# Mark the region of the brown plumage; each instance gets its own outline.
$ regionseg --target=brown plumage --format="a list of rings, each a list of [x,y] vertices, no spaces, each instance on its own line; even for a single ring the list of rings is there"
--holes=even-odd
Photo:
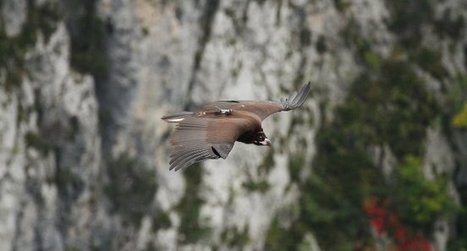
[[[175,171],[206,159],[216,159],[221,158],[226,159],[236,140],[248,144],[265,145],[270,146],[271,143],[264,133],[261,124],[262,121],[270,115],[277,112],[292,110],[302,106],[311,88],[311,84],[307,83],[296,95],[292,95],[289,99],[282,99],[281,102],[263,101],[218,101],[206,104],[194,112],[185,112],[162,117],[162,119],[170,123],[177,123],[177,127],[171,138],[170,163],[170,170],[174,169]]]

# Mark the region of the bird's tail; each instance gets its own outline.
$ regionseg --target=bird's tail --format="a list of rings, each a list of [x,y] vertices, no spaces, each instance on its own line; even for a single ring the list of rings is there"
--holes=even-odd
[[[292,110],[301,107],[305,101],[310,91],[311,87],[311,82],[309,82],[301,88],[295,95],[291,95],[289,98],[281,99],[281,102],[283,106],[284,111]]]
[[[161,119],[169,123],[178,123],[184,120],[185,118],[193,115],[193,112],[181,112],[181,113],[169,115],[163,116]]]

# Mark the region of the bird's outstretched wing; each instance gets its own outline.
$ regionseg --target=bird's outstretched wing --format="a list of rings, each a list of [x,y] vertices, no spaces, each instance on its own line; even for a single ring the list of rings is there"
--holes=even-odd
[[[170,169],[178,170],[203,160],[210,159],[226,158],[233,147],[235,141],[245,132],[254,131],[261,128],[261,121],[270,115],[277,112],[292,110],[301,107],[306,99],[311,87],[309,83],[301,88],[297,94],[291,96],[287,99],[282,99],[281,102],[263,101],[219,101],[207,104],[203,106],[196,112],[184,112],[165,116],[161,118],[170,123],[176,123],[177,127],[171,139],[172,146],[170,150]]]
[[[225,116],[211,116],[207,117],[185,116],[178,124],[174,133],[171,138],[170,161],[170,170],[178,170],[203,160],[210,159],[226,158],[233,147],[234,143],[243,132],[248,129],[250,121],[240,118],[230,118],[226,119]]]
[[[233,100],[229,101],[218,101],[206,104],[200,108],[200,111],[204,111],[224,109],[230,109],[236,111],[246,111],[251,112],[255,114],[262,120],[263,120],[272,114],[283,111],[287,111],[291,110],[296,109],[302,106],[306,99],[311,89],[311,83],[309,82],[300,89],[297,93],[292,95],[288,98],[281,99],[281,102],[267,101],[237,101]]]

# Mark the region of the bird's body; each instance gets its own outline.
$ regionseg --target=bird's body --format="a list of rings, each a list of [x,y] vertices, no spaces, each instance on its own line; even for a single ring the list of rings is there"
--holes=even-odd
[[[263,101],[218,101],[206,104],[194,112],[186,112],[164,116],[162,119],[170,123],[177,123],[177,128],[170,140],[172,145],[170,153],[170,169],[178,170],[205,159],[209,159],[226,158],[236,141],[248,144],[265,145],[270,145],[271,143],[264,133],[261,124],[264,119],[270,115],[277,112],[292,110],[301,106],[304,102],[310,90],[310,83],[308,83],[294,96],[281,102]]]

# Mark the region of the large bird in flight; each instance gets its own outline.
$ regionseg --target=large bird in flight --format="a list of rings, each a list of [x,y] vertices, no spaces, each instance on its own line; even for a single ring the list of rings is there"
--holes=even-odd
[[[218,101],[205,104],[201,108],[194,112],[185,112],[163,116],[162,119],[169,123],[177,123],[176,129],[171,138],[170,161],[170,170],[178,170],[206,159],[211,159],[226,158],[233,147],[235,141],[250,144],[270,146],[271,142],[264,133],[261,125],[262,121],[270,115],[277,112],[293,110],[302,106],[307,97],[311,87],[310,82],[301,88],[298,93],[278,102],[268,101]]]

